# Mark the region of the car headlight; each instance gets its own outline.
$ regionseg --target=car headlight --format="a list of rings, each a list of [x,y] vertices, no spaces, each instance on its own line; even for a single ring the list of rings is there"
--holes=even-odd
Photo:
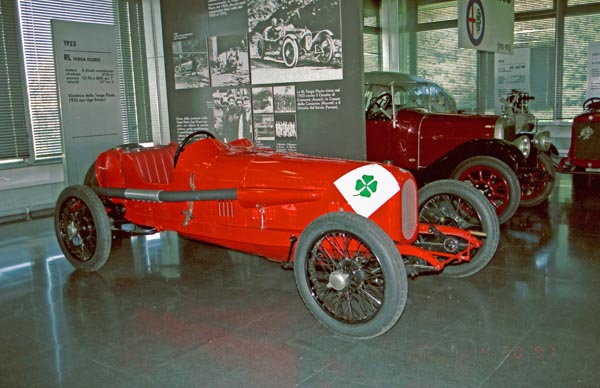
[[[533,139],[533,143],[537,148],[539,150],[543,152],[547,152],[550,148],[552,143],[552,139],[549,131],[544,131],[535,134]]]
[[[499,116],[495,123],[494,138],[501,139],[510,140],[514,138],[515,134],[515,123],[513,119],[509,117],[505,116]]]
[[[522,135],[524,136],[520,136],[513,141],[513,144],[515,144],[527,159],[529,155],[531,148],[531,142],[529,138],[529,137]]]

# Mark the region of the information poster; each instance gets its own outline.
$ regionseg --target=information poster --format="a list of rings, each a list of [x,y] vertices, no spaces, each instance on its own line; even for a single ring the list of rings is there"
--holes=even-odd
[[[500,99],[505,99],[512,90],[515,89],[530,93],[531,84],[530,79],[531,64],[531,56],[529,48],[519,48],[514,50],[514,55],[499,54],[495,54],[495,90],[494,94],[496,98],[495,103],[495,114],[502,114],[502,104]]]
[[[52,30],[55,64],[60,105],[60,114],[64,153],[65,179],[67,185],[81,184],[88,169],[101,152],[122,142],[120,115],[119,80],[116,52],[114,26],[56,20],[52,20]]]
[[[461,48],[468,48],[499,53],[509,54],[513,54],[514,30],[514,1],[510,0],[458,0],[458,46]]]
[[[586,98],[596,97],[600,98],[600,42],[593,42],[588,45],[588,58],[587,81],[587,94]]]
[[[359,159],[366,158],[362,76],[361,18],[360,9],[348,0],[304,0],[300,2],[228,0],[162,0],[163,28],[167,77],[169,109],[173,139],[180,139],[191,131],[208,130],[227,142],[240,138],[248,138],[257,145],[283,151],[295,151],[312,154]]]

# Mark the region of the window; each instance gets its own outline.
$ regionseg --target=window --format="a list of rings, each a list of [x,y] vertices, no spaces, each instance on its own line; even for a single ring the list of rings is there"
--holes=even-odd
[[[2,30],[3,70],[0,87],[10,91],[8,101],[0,100],[0,107],[3,111],[1,125],[0,161],[31,158],[30,161],[44,161],[62,156],[62,146],[59,111],[53,55],[50,20],[55,19],[104,24],[114,24],[116,29],[121,96],[123,136],[124,142],[147,142],[152,140],[152,132],[146,60],[142,0],[22,0],[6,1],[2,0]],[[22,51],[24,76],[19,76],[21,65],[19,58],[19,47]],[[5,134],[10,132],[13,139],[4,139]],[[9,131],[4,129],[9,124],[13,129]],[[30,130],[25,126],[29,117]],[[33,155],[29,155],[29,149],[33,149]],[[6,25],[5,18],[12,23]],[[19,116],[19,109],[25,112]],[[20,30],[16,28],[18,19]],[[24,95],[24,84],[27,98]]]
[[[558,118],[572,118],[582,112],[582,105],[586,98],[587,78],[588,44],[599,40],[600,32],[600,14],[590,14],[592,15],[574,16],[565,18],[565,33],[563,61],[562,98],[562,116]]]
[[[531,90],[526,91],[536,98],[529,102],[529,108],[531,112],[535,112],[536,118],[541,119],[553,119],[554,107],[555,74],[556,70],[555,65],[555,19],[551,18],[537,20],[523,21],[515,21],[514,44],[514,48],[526,48],[530,49],[530,68],[535,70],[530,72],[530,84]]]
[[[600,0],[514,0],[515,16],[515,48],[526,48],[530,50],[530,94],[536,97],[529,105],[531,111],[540,119],[570,119],[582,111],[581,105],[586,96],[587,52],[589,42],[600,41]],[[407,19],[416,22],[409,25],[410,44],[400,53],[401,57],[411,59],[410,68],[412,73],[439,83],[455,97],[459,108],[467,111],[493,113],[496,98],[494,94],[494,54],[457,48],[457,1],[437,0],[389,0],[407,6],[398,8],[407,14]],[[395,32],[386,30],[383,25],[379,37]]]
[[[379,1],[370,0],[364,2],[363,19],[363,39],[364,61],[364,71],[376,71],[382,69],[381,56],[381,29],[379,13]]]
[[[0,6],[0,87],[1,91],[0,96],[0,162],[13,162],[28,158],[30,154],[30,149],[25,115],[24,92],[22,88],[22,77],[19,53],[17,19],[16,9],[14,3],[9,1],[1,1]]]
[[[475,50],[461,49],[457,47],[457,28],[418,32],[417,37],[418,50],[417,54],[418,76],[436,82],[449,92],[455,98],[458,109],[473,112],[477,112],[477,76],[477,62]]]

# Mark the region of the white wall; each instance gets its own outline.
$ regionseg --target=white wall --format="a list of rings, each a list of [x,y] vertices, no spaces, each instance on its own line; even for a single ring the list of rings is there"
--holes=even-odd
[[[5,170],[0,170],[0,218],[15,215],[25,215],[40,210],[53,208],[58,197],[64,186],[64,177],[62,164],[46,165]]]

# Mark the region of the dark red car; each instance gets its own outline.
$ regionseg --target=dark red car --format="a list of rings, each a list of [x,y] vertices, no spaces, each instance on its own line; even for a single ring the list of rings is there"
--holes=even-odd
[[[571,144],[567,156],[561,159],[558,165],[558,171],[566,173],[600,173],[600,98],[593,97],[586,100],[583,105],[584,112],[578,116],[573,120],[572,127]]]
[[[439,85],[416,76],[390,72],[371,72],[365,74],[365,95],[367,160],[389,162],[412,171],[421,186],[432,181],[448,178],[469,181],[485,195],[495,207],[501,223],[506,222],[515,212],[519,206],[534,206],[542,202],[551,194],[554,184],[554,167],[547,153],[551,145],[549,132],[532,133],[516,133],[514,119],[508,115],[481,115],[467,114],[458,110],[454,99]]]

